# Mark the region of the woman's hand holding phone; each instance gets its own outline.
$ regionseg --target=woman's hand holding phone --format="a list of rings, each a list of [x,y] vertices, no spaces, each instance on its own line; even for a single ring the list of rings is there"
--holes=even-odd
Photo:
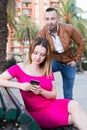
[[[39,85],[40,83],[40,81],[36,80],[32,80],[31,79],[30,84],[35,85]]]
[[[36,94],[40,94],[41,87],[39,85],[40,82],[36,80],[31,80],[30,83],[31,84],[30,91],[31,91]]]

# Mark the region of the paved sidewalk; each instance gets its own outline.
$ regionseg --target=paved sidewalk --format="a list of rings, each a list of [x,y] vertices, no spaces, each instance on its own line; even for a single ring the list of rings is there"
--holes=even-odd
[[[76,76],[74,85],[73,96],[74,100],[80,101],[79,102],[83,108],[84,109],[85,109],[87,113],[87,71],[86,71],[82,73],[76,73]],[[56,72],[58,73],[55,73],[55,78],[57,86],[58,98],[62,98],[63,96],[62,89],[63,91],[62,86],[62,80],[60,72]]]

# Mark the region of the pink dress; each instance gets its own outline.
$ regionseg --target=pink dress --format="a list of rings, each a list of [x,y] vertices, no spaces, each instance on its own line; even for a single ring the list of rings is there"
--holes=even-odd
[[[66,99],[48,99],[44,97],[41,95],[37,95],[32,92],[28,91],[30,92],[20,90],[22,96],[25,104],[25,106],[27,110],[31,115],[37,122],[40,126],[40,127],[45,128],[50,128],[60,126],[68,125],[68,104],[70,100]],[[24,83],[25,82],[30,82],[31,79],[38,80],[40,81],[40,86],[45,89],[49,91],[51,91],[52,87],[52,82],[50,81],[54,80],[54,76],[53,75],[49,78],[45,76],[32,76],[25,73],[18,65],[15,65],[11,67],[8,70],[8,71],[13,78],[16,77],[18,82]]]

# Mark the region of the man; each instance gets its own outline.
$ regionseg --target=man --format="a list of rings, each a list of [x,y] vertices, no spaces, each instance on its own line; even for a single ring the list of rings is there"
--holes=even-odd
[[[62,76],[63,83],[63,87],[64,97],[65,98],[73,99],[73,88],[75,76],[76,70],[76,66],[77,64],[80,60],[81,59],[85,44],[85,41],[82,36],[72,25],[63,23],[59,23],[56,10],[53,8],[47,8],[45,14],[45,20],[46,24],[43,28],[38,34],[39,37],[43,37],[48,38],[46,39],[50,42],[52,53],[52,66],[53,72],[60,71]],[[76,53],[74,54],[72,43],[73,40],[77,46]]]

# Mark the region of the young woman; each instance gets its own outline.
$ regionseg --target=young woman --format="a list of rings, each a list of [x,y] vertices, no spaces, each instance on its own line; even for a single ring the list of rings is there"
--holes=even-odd
[[[68,99],[56,99],[56,87],[54,79],[54,76],[51,70],[51,51],[49,43],[45,38],[37,38],[35,43],[32,44],[30,48],[29,54],[29,58],[28,62],[24,63],[19,63],[11,67],[0,75],[0,84],[2,87],[4,86],[12,88],[16,88],[20,89],[21,94],[23,98],[26,108],[31,115],[37,122],[42,128],[50,128],[54,127],[63,126],[71,124],[75,124],[79,130],[86,130],[87,128],[87,114],[83,111],[78,102]],[[16,77],[18,82],[13,82],[9,80],[13,78],[14,78]],[[38,82],[32,81],[30,80],[36,80],[40,82]],[[33,83],[38,83],[38,85],[36,84]]]

